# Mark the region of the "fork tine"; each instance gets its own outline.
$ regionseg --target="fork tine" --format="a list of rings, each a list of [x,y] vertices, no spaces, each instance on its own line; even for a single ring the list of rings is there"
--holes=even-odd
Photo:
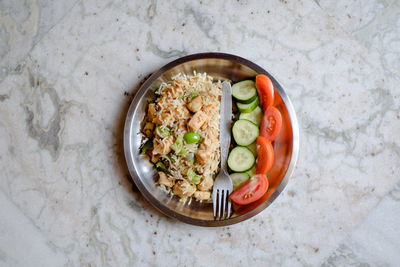
[[[221,211],[223,207],[222,208],[221,202],[222,204],[222,196],[223,190],[218,190],[218,219],[221,219],[221,212],[223,211]]]
[[[213,194],[212,198],[213,204],[213,211],[214,219],[216,219],[217,211],[217,190],[213,190]]]
[[[226,202],[227,199],[226,190],[222,190],[222,215],[221,219],[225,219],[226,211],[226,206],[227,202],[226,204],[227,200]]]
[[[227,191],[227,219],[231,218],[230,217],[231,211],[231,203],[229,199],[229,195],[230,193],[231,192]]]

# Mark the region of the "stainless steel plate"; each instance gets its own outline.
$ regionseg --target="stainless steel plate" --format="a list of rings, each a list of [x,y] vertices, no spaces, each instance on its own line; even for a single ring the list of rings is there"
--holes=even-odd
[[[137,92],[130,106],[125,123],[124,136],[124,148],[127,165],[135,183],[146,199],[164,214],[190,224],[204,226],[225,226],[243,221],[257,214],[269,206],[284,189],[294,169],[298,154],[299,146],[299,134],[298,125],[294,109],[288,97],[279,83],[264,69],[248,60],[234,55],[221,53],[202,53],[182,57],[166,65],[150,76]],[[237,81],[253,77],[257,74],[264,74],[270,77],[277,91],[275,105],[281,110],[283,121],[282,134],[274,141],[275,159],[274,165],[270,172],[270,188],[264,197],[251,205],[237,209],[230,219],[222,221],[213,221],[212,203],[201,203],[194,201],[185,204],[179,201],[178,197],[173,197],[160,190],[155,184],[155,170],[146,157],[139,154],[139,149],[142,137],[140,133],[141,123],[145,115],[147,98],[154,96],[154,92],[162,82],[167,82],[175,75],[179,73],[193,74],[193,71],[204,72],[218,79],[227,79],[233,81]]]

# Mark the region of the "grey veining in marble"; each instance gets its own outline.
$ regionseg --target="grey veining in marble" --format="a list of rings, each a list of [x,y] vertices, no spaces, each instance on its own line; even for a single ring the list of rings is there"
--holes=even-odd
[[[60,1],[4,1],[0,2],[0,52],[2,73],[0,79],[0,206],[8,215],[0,221],[0,265],[10,266],[43,265],[43,257],[50,266],[310,266],[376,265],[397,266],[399,256],[391,250],[399,244],[391,239],[400,229],[394,221],[399,219],[389,211],[398,210],[399,201],[394,186],[399,183],[400,141],[400,98],[398,64],[398,1],[371,1],[364,5],[360,1],[332,4],[324,0],[272,1],[262,5],[259,1]],[[300,123],[301,145],[298,165],[284,193],[265,211],[249,221],[229,227],[210,229],[185,225],[159,214],[142,197],[130,180],[123,157],[122,136],[124,117],[135,90],[143,79],[166,63],[180,56],[203,51],[218,51],[237,54],[252,60],[267,69],[283,84],[295,107]],[[387,248],[375,258],[367,257],[377,247]],[[376,230],[375,224],[386,225],[379,235],[366,235]]]

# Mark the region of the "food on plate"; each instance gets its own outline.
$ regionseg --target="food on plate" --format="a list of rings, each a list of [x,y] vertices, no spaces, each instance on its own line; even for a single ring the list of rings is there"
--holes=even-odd
[[[265,75],[257,75],[254,82],[251,80],[246,80],[235,83],[232,87],[232,96],[237,101],[236,105],[240,113],[233,125],[232,130],[233,139],[236,145],[230,152],[228,158],[228,166],[232,172],[230,176],[233,183],[233,192],[230,196],[230,200],[238,205],[247,205],[258,200],[267,192],[269,184],[267,174],[272,168],[274,161],[274,149],[272,143],[279,135],[282,127],[282,118],[279,110],[273,106],[275,96],[275,92],[272,81]]]
[[[194,198],[201,201],[210,199],[215,177],[219,169],[220,158],[219,131],[221,90],[222,86],[220,81],[215,81],[209,74],[195,74],[191,76],[178,74],[171,81],[162,84],[156,92],[156,99],[148,104],[146,118],[142,125],[142,132],[145,138],[141,150],[141,154],[147,154],[156,167],[159,186],[168,192],[183,199]],[[267,192],[269,184],[267,176],[274,163],[274,141],[279,136],[282,126],[282,117],[280,111],[273,106],[276,96],[272,81],[266,75],[257,75],[255,80],[243,80],[232,85],[232,96],[235,101],[238,112],[232,125],[232,144],[227,161],[234,190],[229,199],[237,205],[247,205],[259,199]]]
[[[246,146],[252,144],[256,139],[258,135],[259,137],[259,129],[257,125],[250,121],[245,119],[239,119],[234,123],[232,128],[232,132],[234,139],[238,145],[242,146]]]
[[[239,118],[240,119],[248,120],[252,122],[258,126],[260,126],[261,123],[263,118],[263,112],[262,110],[258,105],[254,110],[248,113],[240,113]]]
[[[220,161],[219,128],[221,90],[222,86],[220,81],[214,81],[213,77],[206,74],[195,74],[190,76],[180,74],[174,77],[168,82],[162,84],[156,92],[156,98],[153,103],[148,104],[146,117],[142,127],[142,132],[145,137],[141,150],[141,154],[148,154],[158,171],[158,184],[165,190],[183,199],[192,197],[198,200],[209,200],[215,176],[218,170]]]
[[[259,98],[257,96],[253,101],[247,104],[242,103],[238,102],[237,105],[238,108],[240,112],[246,114],[251,112],[258,107],[259,102]]]
[[[271,141],[273,141],[276,139],[280,132],[282,127],[282,118],[281,114],[278,109],[272,106],[270,106],[266,108],[261,125],[260,130],[260,134]]]
[[[269,183],[267,177],[262,174],[257,174],[252,177],[233,192],[229,197],[231,201],[239,205],[246,205],[258,200],[267,192],[268,187]]]
[[[231,179],[233,184],[233,190],[235,190],[239,187],[251,177],[247,172],[242,172],[244,173],[231,173],[230,176]]]
[[[256,78],[256,87],[264,110],[268,107],[273,105],[274,101],[274,88],[272,82],[267,75],[257,75]]]
[[[237,146],[233,148],[229,154],[228,159],[228,165],[231,170],[235,172],[244,172],[249,170],[254,166],[255,162],[255,158],[253,154],[247,147]]]
[[[245,80],[240,82],[236,83],[232,86],[232,96],[239,102],[244,104],[248,104],[254,101],[257,97],[257,90],[256,90],[254,81],[250,80]]]
[[[257,143],[257,154],[258,156],[257,161],[257,165],[256,170],[257,174],[266,174],[272,167],[274,160],[274,151],[270,141],[264,137],[263,136],[259,136],[258,135],[256,145]]]
[[[253,154],[256,158],[257,156],[257,147],[256,142],[251,143],[250,145],[246,146]]]

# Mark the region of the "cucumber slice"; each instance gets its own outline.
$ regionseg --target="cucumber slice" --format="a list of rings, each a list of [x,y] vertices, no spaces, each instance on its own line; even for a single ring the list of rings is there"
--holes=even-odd
[[[249,113],[255,109],[258,106],[259,100],[257,96],[254,100],[250,103],[249,104],[237,103],[237,106],[240,112],[243,113]]]
[[[232,128],[232,131],[234,139],[237,144],[241,146],[245,146],[249,145],[254,142],[259,134],[259,129],[257,125],[248,120],[243,120],[239,119],[239,120],[235,122]]]
[[[256,175],[256,166],[252,166],[254,167],[252,168],[246,172],[250,177],[254,177],[252,176]]]
[[[255,158],[252,153],[249,149],[245,147],[238,146],[234,148],[233,148],[228,157],[228,162],[227,162],[230,169],[235,172],[244,172],[252,168],[255,162]]]
[[[240,121],[242,119],[248,120],[252,122],[258,126],[260,126],[263,117],[263,113],[260,107],[258,105],[252,112],[248,113],[241,113],[239,117]]]
[[[246,173],[234,173],[230,174],[230,176],[231,179],[233,184],[233,190],[235,190],[239,187],[251,177]]]
[[[256,142],[255,142],[251,144],[246,147],[252,152],[255,157],[257,157],[257,149]]]
[[[240,102],[243,103],[247,104],[252,102],[257,96],[257,92],[254,81],[249,80],[245,80],[240,82],[236,83],[232,86],[232,94],[235,99]]]

